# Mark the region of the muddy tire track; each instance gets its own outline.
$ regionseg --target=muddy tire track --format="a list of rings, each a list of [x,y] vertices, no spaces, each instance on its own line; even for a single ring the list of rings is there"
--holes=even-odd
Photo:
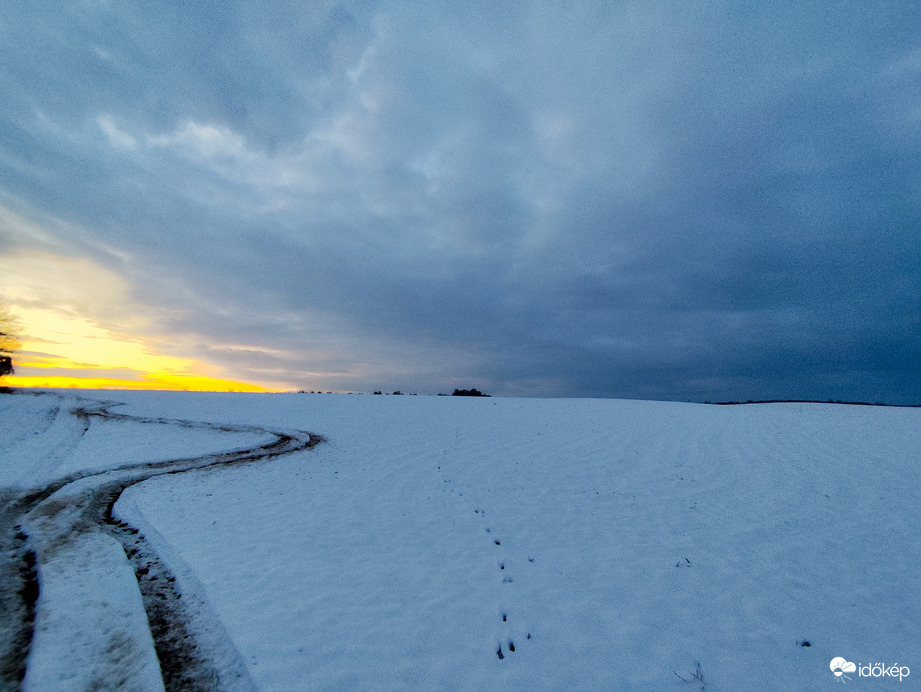
[[[0,502],[0,602],[4,615],[0,617],[0,639],[8,643],[0,651],[0,690],[20,689],[24,678],[35,625],[36,605],[41,599],[37,574],[42,566],[82,535],[98,532],[113,537],[122,546],[138,583],[166,690],[213,690],[235,685],[226,676],[247,676],[242,662],[237,661],[236,670],[226,671],[226,660],[219,664],[209,659],[207,648],[198,645],[190,625],[192,617],[174,578],[148,541],[134,528],[112,517],[113,508],[124,489],[153,477],[209,468],[247,464],[310,449],[323,440],[320,436],[301,430],[276,430],[250,425],[228,425],[167,418],[144,417],[112,412],[116,402],[88,402],[69,411],[83,423],[81,438],[94,420],[159,425],[232,433],[271,435],[274,439],[259,445],[202,455],[156,462],[126,464],[101,471],[75,473],[40,488],[21,491],[3,490]]]
[[[0,545],[2,549],[0,556],[0,690],[18,689],[25,675],[25,663],[32,637],[36,602],[38,597],[38,588],[35,553],[26,547],[27,536],[20,530],[18,519],[24,507],[19,497],[4,492],[0,499]]]

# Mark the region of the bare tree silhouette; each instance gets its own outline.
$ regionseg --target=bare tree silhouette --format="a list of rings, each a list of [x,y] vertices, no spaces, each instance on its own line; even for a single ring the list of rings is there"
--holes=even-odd
[[[4,305],[0,305],[0,377],[13,373],[12,354],[20,348],[20,344],[18,336],[19,332],[19,326],[15,318]]]

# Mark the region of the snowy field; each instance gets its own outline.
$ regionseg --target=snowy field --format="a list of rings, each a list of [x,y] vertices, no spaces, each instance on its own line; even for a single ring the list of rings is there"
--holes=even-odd
[[[119,542],[58,509],[89,497],[84,486],[113,478],[126,487],[112,509],[114,519],[135,528],[181,595],[188,630],[200,654],[226,672],[216,684],[226,689],[295,690],[759,690],[828,689],[843,681],[859,689],[917,689],[921,674],[921,409],[802,404],[727,406],[635,401],[386,396],[83,392],[80,396],[124,403],[107,410],[134,418],[74,416],[88,401],[68,396],[0,395],[0,491],[13,498],[65,477],[77,479],[31,510],[22,526],[37,555],[40,593],[35,610],[35,633],[24,682],[25,689],[116,689],[129,679],[142,690],[160,686],[139,592]],[[128,482],[137,464],[195,457],[267,444],[285,429],[322,435],[318,446],[246,463],[221,464]],[[140,653],[101,664],[94,658],[113,641],[111,616]],[[861,676],[862,666],[881,664],[903,668],[903,678]],[[69,614],[108,598],[118,603],[75,624]],[[839,656],[856,665],[836,678],[828,663]]]

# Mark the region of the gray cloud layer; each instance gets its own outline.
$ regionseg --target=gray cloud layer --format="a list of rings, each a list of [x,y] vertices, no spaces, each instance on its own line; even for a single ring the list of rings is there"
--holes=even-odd
[[[63,218],[57,239],[127,277],[156,312],[161,333],[183,335],[184,353],[229,366],[238,376],[311,388],[436,390],[475,385],[495,393],[701,399],[797,397],[921,402],[921,18],[914,3],[577,3],[419,3],[199,3],[192,9],[169,3],[86,3],[9,3],[0,22],[0,188],[17,213]]]

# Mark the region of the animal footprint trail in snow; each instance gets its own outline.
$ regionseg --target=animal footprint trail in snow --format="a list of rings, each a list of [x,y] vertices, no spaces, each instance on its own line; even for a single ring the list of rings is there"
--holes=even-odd
[[[513,565],[508,556],[508,542],[497,536],[492,526],[484,526],[484,531],[492,542],[493,549],[498,552],[496,564],[501,580],[498,585],[500,592],[500,602],[505,603],[512,599],[515,579]],[[530,640],[532,636],[530,632],[524,631],[512,617],[508,608],[503,605],[500,611],[500,622],[496,640],[496,657],[500,660],[505,660],[508,655],[519,651],[515,640],[522,638]],[[485,510],[475,509],[475,513],[485,518]],[[528,556],[528,563],[533,564],[535,558]],[[513,633],[513,629],[517,631],[519,638]]]
[[[506,605],[509,601],[514,602],[514,593],[516,576],[515,569],[516,565],[510,559],[508,542],[494,524],[487,521],[487,510],[478,506],[467,505],[467,511],[471,510],[482,521],[481,525],[495,557],[494,567],[497,571],[498,579],[495,586],[500,607],[494,616],[498,617],[493,650],[498,660],[505,660],[509,655],[520,651],[520,640],[531,640],[531,633],[521,625],[520,618],[515,618]],[[447,470],[440,464],[437,469],[445,492],[445,496],[452,494],[459,499],[465,493],[455,492],[450,478],[446,477]],[[527,564],[532,564],[535,559],[529,555]]]

